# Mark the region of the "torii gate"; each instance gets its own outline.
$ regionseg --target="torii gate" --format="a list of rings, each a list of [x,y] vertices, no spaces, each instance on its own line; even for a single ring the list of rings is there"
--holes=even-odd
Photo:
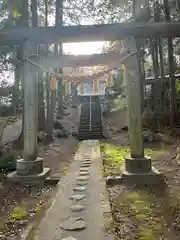
[[[33,66],[28,59],[31,58],[34,62],[39,61],[44,64],[45,67],[57,67],[56,63],[58,62],[58,67],[61,67],[60,61],[65,61],[66,57],[59,56],[57,59],[49,57],[49,60],[41,57],[33,57],[36,52],[36,43],[46,44],[55,43],[59,41],[66,42],[91,41],[110,41],[123,39],[124,47],[126,48],[126,52],[118,55],[120,65],[123,61],[126,69],[128,92],[129,134],[130,142],[130,148],[131,152],[130,156],[126,158],[125,170],[123,173],[123,179],[126,182],[131,182],[132,184],[144,181],[144,183],[154,183],[162,179],[160,174],[151,167],[151,159],[144,156],[141,114],[141,88],[139,78],[139,69],[136,48],[133,37],[147,38],[168,37],[180,37],[180,22],[157,22],[153,23],[129,23],[109,24],[85,26],[47,27],[10,29],[6,32],[0,32],[0,44],[16,44],[23,41],[25,42],[24,47],[24,86],[25,84],[24,95],[24,158],[20,160],[17,160],[17,171],[9,176],[12,181],[25,181],[31,179],[37,179],[46,177],[50,169],[43,169],[43,159],[37,158],[37,108],[36,75],[37,67]],[[132,50],[134,51],[131,57],[126,57]],[[79,61],[77,56],[72,65]],[[98,74],[93,75],[97,78]],[[102,61],[98,60],[99,64]],[[93,61],[96,62],[95,58]]]

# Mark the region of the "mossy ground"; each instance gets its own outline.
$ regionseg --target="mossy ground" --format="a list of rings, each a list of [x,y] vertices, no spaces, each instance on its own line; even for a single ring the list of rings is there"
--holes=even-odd
[[[154,188],[146,188],[140,189],[133,187],[131,188],[123,186],[116,186],[108,188],[111,204],[114,223],[114,232],[118,238],[126,240],[128,239],[147,240],[180,239],[180,199],[173,184],[169,184],[166,189]],[[129,153],[129,148],[127,147],[116,146],[111,144],[102,143],[104,154],[104,166],[103,175],[110,175],[120,173],[124,164],[124,159]],[[166,147],[160,148],[152,149],[145,149],[145,154],[151,156],[155,165],[161,169],[165,169],[165,165],[168,174],[172,167],[166,164],[165,160],[169,153]]]

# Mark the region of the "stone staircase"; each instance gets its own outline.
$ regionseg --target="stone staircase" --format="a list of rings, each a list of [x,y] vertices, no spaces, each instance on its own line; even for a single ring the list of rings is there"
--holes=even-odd
[[[96,97],[96,98],[89,100],[91,99],[87,99],[81,106],[81,112],[79,130],[79,140],[98,139],[102,139],[103,135],[103,131],[101,113],[101,108],[99,98]]]

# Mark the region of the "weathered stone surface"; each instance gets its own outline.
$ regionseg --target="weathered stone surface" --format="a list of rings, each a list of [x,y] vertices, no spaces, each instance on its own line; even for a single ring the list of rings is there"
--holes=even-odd
[[[85,181],[89,180],[89,176],[78,176],[76,179],[76,180],[81,181]]]
[[[76,238],[69,236],[68,237],[61,239],[64,240],[78,240]]]
[[[85,221],[80,217],[72,217],[66,220],[65,221],[65,222],[60,225],[61,228],[65,230],[74,231],[83,230],[86,226]]]
[[[87,187],[81,186],[76,186],[76,188],[75,186],[73,190],[75,191],[82,192],[87,190]]]
[[[86,164],[82,164],[81,167],[90,167],[91,164],[85,163]]]
[[[81,171],[85,172],[83,171],[89,171],[89,168],[87,167],[81,167],[80,169],[80,173]]]
[[[89,159],[84,159],[83,162],[91,162],[89,163],[93,162]]]
[[[80,186],[85,186],[89,183],[86,181],[77,181],[77,183],[76,184]]]
[[[91,161],[83,161],[82,164],[91,164]]]
[[[92,164],[90,163],[83,163],[80,165],[85,165],[90,166]]]
[[[84,210],[86,208],[82,205],[73,205],[69,208],[73,211],[71,212],[79,212]]]
[[[90,159],[83,159],[83,162],[92,162],[92,160]]]
[[[76,194],[74,195],[73,195],[69,198],[72,200],[79,201],[85,198],[86,196],[82,194]]]
[[[91,173],[88,171],[80,171],[79,175],[82,176],[87,176]]]

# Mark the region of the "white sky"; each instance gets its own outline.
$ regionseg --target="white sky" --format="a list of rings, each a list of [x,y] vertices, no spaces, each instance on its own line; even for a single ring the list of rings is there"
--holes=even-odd
[[[104,43],[105,42],[83,42],[81,43],[69,43],[63,44],[63,49],[65,53],[66,54],[70,54],[70,53],[74,55],[81,55],[88,54],[101,53],[102,47]]]
[[[81,43],[71,43],[63,44],[63,48],[65,53],[66,54],[70,53],[74,55],[81,55],[88,54],[101,53],[102,47],[104,43],[105,42],[85,42]],[[90,19],[85,19],[81,21],[81,25],[92,25],[94,21]]]

